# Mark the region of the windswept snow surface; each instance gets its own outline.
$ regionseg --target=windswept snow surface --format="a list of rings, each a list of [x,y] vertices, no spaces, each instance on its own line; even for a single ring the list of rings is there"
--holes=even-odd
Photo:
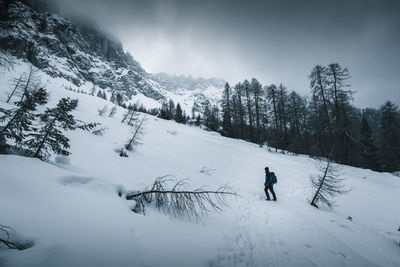
[[[108,129],[102,137],[80,130],[66,133],[71,140],[71,160],[51,160],[47,163],[35,159],[12,155],[0,155],[0,224],[7,225],[16,230],[19,238],[34,241],[33,247],[22,251],[0,249],[0,267],[34,266],[194,266],[400,266],[400,247],[394,243],[400,239],[397,229],[400,223],[400,178],[389,174],[345,166],[342,170],[349,193],[339,196],[334,210],[318,210],[307,204],[311,194],[309,176],[315,172],[315,161],[307,156],[297,156],[275,153],[246,142],[222,137],[216,133],[148,116],[143,144],[125,158],[119,157],[115,150],[123,146],[130,134],[128,126],[120,123],[124,110],[118,107],[115,118],[97,116],[97,111],[106,104],[111,107],[111,103],[93,96],[71,92],[62,88],[60,82],[43,76],[43,81],[49,80],[48,88],[51,93],[50,106],[54,106],[61,97],[79,98],[79,105],[75,113],[76,118],[88,122],[99,122]],[[117,193],[120,188],[127,190],[140,190],[151,184],[155,178],[167,174],[189,179],[193,187],[203,186],[212,189],[226,183],[239,193],[241,197],[229,199],[231,207],[220,213],[212,213],[200,223],[179,220],[151,209],[146,216],[130,212],[131,202],[120,198]],[[265,202],[263,187],[265,165],[279,176],[276,188],[278,202]],[[1,76],[0,106],[5,107],[5,85],[11,74]],[[215,170],[208,175],[200,171],[204,166]],[[352,216],[352,221],[345,218]]]

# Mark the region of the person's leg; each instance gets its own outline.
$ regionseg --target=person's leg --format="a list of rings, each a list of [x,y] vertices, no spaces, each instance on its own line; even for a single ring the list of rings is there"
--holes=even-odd
[[[273,199],[276,201],[277,200],[276,195],[273,189],[273,185],[271,185],[270,184],[269,189],[271,192],[273,196]]]
[[[270,197],[268,192],[268,188],[266,185],[264,189],[267,199],[268,200],[270,200]]]

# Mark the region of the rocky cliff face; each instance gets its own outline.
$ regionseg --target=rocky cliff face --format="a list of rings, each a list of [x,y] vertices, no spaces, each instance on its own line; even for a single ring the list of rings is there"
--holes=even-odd
[[[74,24],[70,20],[53,13],[36,10],[17,0],[9,6],[7,19],[3,19],[0,23],[0,49],[6,50],[16,57],[26,60],[53,77],[59,77],[70,81],[78,87],[84,83],[90,82],[103,89],[114,92],[118,92],[124,97],[124,101],[132,100],[138,93],[162,103],[176,94],[180,95],[185,94],[194,98],[212,86],[218,91],[223,87],[224,81],[217,79],[194,79],[190,77],[178,76],[171,76],[164,74],[148,74],[129,53],[125,53],[120,42],[91,27]],[[197,99],[191,99],[195,104]]]

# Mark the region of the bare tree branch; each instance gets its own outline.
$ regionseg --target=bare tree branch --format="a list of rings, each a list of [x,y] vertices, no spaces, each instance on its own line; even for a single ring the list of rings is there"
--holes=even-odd
[[[334,203],[332,199],[334,196],[345,193],[350,190],[346,189],[342,183],[345,180],[341,177],[340,168],[332,162],[331,156],[332,156],[334,150],[334,146],[330,153],[329,159],[325,162],[321,161],[317,163],[317,167],[319,174],[311,176],[311,181],[312,187],[316,189],[310,204],[318,209],[317,203],[320,202],[327,205],[330,208],[332,208]]]
[[[0,225],[0,244],[2,244],[6,246],[7,248],[12,249],[23,250],[32,246],[28,245],[30,244],[25,245],[18,242],[10,241],[11,237],[11,232],[15,232],[11,227]],[[5,237],[5,239],[3,238],[2,237],[3,234]]]

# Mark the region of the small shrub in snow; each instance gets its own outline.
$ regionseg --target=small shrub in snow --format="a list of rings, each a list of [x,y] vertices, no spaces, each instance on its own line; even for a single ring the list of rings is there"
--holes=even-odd
[[[177,131],[173,130],[167,130],[167,134],[168,133],[172,135],[177,135]]]
[[[216,169],[205,167],[207,166],[203,166],[200,170],[200,173],[206,174],[207,175],[212,176],[213,174],[216,170]]]
[[[108,128],[106,127],[99,127],[101,128],[97,128],[92,131],[93,134],[95,135],[102,136]]]
[[[118,108],[114,105],[110,111],[109,115],[108,116],[112,118],[113,118],[116,113],[117,109]]]
[[[108,108],[106,104],[102,109],[98,109],[98,112],[99,116],[104,116],[105,114],[108,110]]]
[[[128,157],[128,155],[126,151],[122,148],[123,149],[118,149],[117,152],[118,152],[120,157]]]

